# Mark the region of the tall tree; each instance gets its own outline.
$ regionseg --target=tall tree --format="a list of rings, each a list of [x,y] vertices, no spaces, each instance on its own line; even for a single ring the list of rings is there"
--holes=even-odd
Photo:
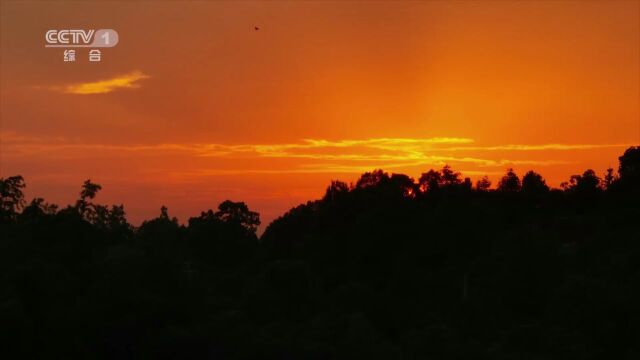
[[[346,183],[339,181],[331,181],[331,184],[327,188],[324,195],[323,200],[324,201],[334,202],[344,198],[345,195],[349,193],[349,187]]]
[[[584,194],[593,193],[597,192],[601,190],[601,180],[596,174],[594,170],[588,169],[581,175],[571,175],[569,183],[563,183],[563,187],[566,191]]]
[[[442,184],[446,187],[454,187],[460,184],[461,184],[462,180],[460,178],[460,174],[459,172],[455,172],[449,165],[445,165],[442,169],[441,171],[442,177]]]
[[[437,191],[440,187],[443,181],[442,176],[438,171],[431,169],[427,172],[422,174],[418,181],[419,187],[422,192],[432,192]]]
[[[247,205],[243,202],[235,202],[227,200],[220,204],[218,208],[220,210],[215,213],[215,216],[224,222],[232,224],[237,224],[249,231],[253,233],[257,232],[257,228],[260,224],[259,214],[256,212],[250,211]]]
[[[492,183],[491,182],[487,175],[484,176],[476,182],[476,189],[479,191],[488,191],[490,188]]]
[[[512,168],[509,168],[506,173],[501,179],[498,184],[497,190],[503,192],[516,192],[520,190],[521,186],[521,182],[519,178]]]
[[[367,172],[362,175],[358,180],[356,184],[356,188],[363,188],[374,187],[380,184],[389,180],[389,174],[380,169],[371,172]]]
[[[606,190],[610,189],[613,184],[616,180],[616,178],[613,172],[613,168],[608,168],[603,179],[603,186]]]
[[[618,172],[621,179],[628,178],[633,178],[637,180],[640,176],[640,145],[635,147],[631,147],[626,150],[623,155],[619,157],[619,168]]]
[[[96,196],[98,192],[102,189],[101,185],[94,183],[89,179],[86,179],[83,184],[80,193],[80,198],[77,200],[76,205],[78,212],[85,220],[90,221],[94,221],[96,216],[98,212],[102,213],[104,209],[97,210],[95,205],[91,202]]]
[[[541,175],[533,171],[529,171],[522,177],[522,186],[521,191],[524,193],[533,195],[540,194],[544,193],[549,191],[549,187],[547,186],[546,182]]]
[[[6,178],[0,178],[0,219],[14,219],[18,212],[24,208],[25,204],[24,194],[22,190],[26,186],[22,176],[18,175],[19,176],[13,176]]]

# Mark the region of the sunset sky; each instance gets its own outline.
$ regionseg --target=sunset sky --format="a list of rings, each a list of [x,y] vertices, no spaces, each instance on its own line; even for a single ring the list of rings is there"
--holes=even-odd
[[[530,168],[541,173],[553,187],[590,167],[602,174],[628,146],[640,144],[640,1],[574,1],[274,2],[119,2],[103,3],[2,1],[0,16],[0,177],[22,174],[27,182],[27,197],[39,196],[63,206],[76,200],[82,181],[89,178],[103,186],[98,203],[123,204],[132,224],[156,216],[163,204],[183,222],[226,199],[245,202],[267,222],[299,203],[320,197],[331,179],[355,181],[360,173],[378,168],[418,178],[422,172],[448,164],[474,180],[486,174],[495,182],[511,166],[521,175]],[[103,49],[101,63],[88,63],[86,49],[79,49],[76,63],[63,62],[63,48],[45,48],[45,32],[50,29],[110,29],[119,31],[119,45]]]

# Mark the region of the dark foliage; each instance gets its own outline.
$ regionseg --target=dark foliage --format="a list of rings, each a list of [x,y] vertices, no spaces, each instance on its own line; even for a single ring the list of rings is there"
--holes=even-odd
[[[127,221],[123,205],[106,206],[93,203],[101,187],[87,180],[75,205],[60,209],[38,198],[27,204],[23,196],[24,181],[19,175],[0,180],[0,336],[4,358],[177,359],[356,359],[638,359],[640,350],[640,147],[631,147],[621,157],[617,176],[610,170],[601,180],[592,169],[571,177],[561,190],[549,189],[541,175],[530,171],[521,179],[510,169],[493,191],[486,177],[474,187],[449,167],[423,173],[416,184],[409,176],[377,170],[363,175],[353,186],[337,181],[331,183],[322,199],[295,207],[269,225],[260,239],[255,235],[260,216],[241,202],[224,201],[216,211],[208,210],[180,225],[163,206],[158,217],[133,228]]]

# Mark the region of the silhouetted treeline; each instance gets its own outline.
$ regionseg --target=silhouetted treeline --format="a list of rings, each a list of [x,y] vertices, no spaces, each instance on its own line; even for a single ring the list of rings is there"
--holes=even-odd
[[[486,176],[474,184],[449,167],[427,171],[418,179],[379,170],[363,174],[355,184],[332,181],[323,198],[300,205],[269,224],[260,239],[256,235],[260,216],[241,202],[226,201],[181,225],[163,206],[158,217],[135,227],[127,222],[123,205],[104,206],[95,202],[101,186],[86,180],[75,204],[62,209],[39,198],[27,203],[23,195],[24,181],[19,175],[0,179],[0,335],[3,358],[174,359],[639,359],[640,351],[640,147],[631,147],[620,157],[618,170],[608,169],[601,177],[593,169],[572,177],[558,189],[550,189],[541,175],[531,171],[521,177],[510,168],[494,187]]]

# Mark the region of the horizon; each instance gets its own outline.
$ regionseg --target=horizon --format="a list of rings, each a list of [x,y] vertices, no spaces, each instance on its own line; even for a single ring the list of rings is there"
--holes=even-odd
[[[107,204],[100,204],[99,198],[95,203],[91,201],[87,202],[86,190],[94,186],[93,195],[88,197],[91,200],[103,190],[102,186],[88,179],[81,185],[75,202],[60,205],[40,198],[43,203],[37,206],[42,211],[50,206],[54,207],[53,213],[69,208],[74,213],[81,212],[80,203],[94,207],[103,207],[108,212],[118,213],[124,209],[122,220],[131,226],[131,230],[144,228],[148,224],[165,217],[184,227],[189,227],[191,220],[199,221],[208,213],[216,217],[224,202],[243,207],[257,216],[258,223],[251,231],[260,239],[272,224],[278,222],[312,203],[326,203],[327,195],[339,190],[341,185],[346,187],[347,192],[361,191],[366,189],[372,179],[375,179],[373,187],[383,185],[385,180],[393,182],[394,177],[399,174],[393,187],[398,190],[408,185],[404,181],[410,181],[410,190],[402,195],[403,200],[416,200],[434,195],[439,190],[431,188],[433,179],[434,168],[416,178],[400,173],[386,172],[382,168],[361,173],[356,181],[345,182],[335,179],[325,188],[323,195],[302,202],[265,221],[259,212],[255,212],[241,199],[226,199],[219,204],[193,213],[182,219],[172,214],[169,208],[162,204],[156,217],[149,217],[133,223],[129,217],[125,203]],[[595,196],[594,191],[619,193],[621,189],[628,191],[629,179],[622,181],[623,158],[627,158],[627,169],[634,166],[628,163],[640,149],[640,145],[630,147],[620,154],[618,166],[608,168],[603,177],[591,168],[573,176],[558,187],[548,185],[544,175],[531,170],[524,174],[518,174],[510,167],[495,183],[486,175],[473,182],[464,174],[447,165],[434,171],[438,178],[436,186],[441,190],[453,194],[460,192],[468,197],[471,192],[482,193],[507,193],[515,191],[532,199],[542,199],[550,192],[563,193],[568,196]],[[17,174],[12,178],[0,178],[8,184],[15,181],[20,192],[20,197],[28,199],[25,195],[28,183],[21,175]],[[37,197],[33,197],[29,206],[36,204]],[[529,188],[525,188],[527,176]],[[21,210],[26,210],[24,203]]]

